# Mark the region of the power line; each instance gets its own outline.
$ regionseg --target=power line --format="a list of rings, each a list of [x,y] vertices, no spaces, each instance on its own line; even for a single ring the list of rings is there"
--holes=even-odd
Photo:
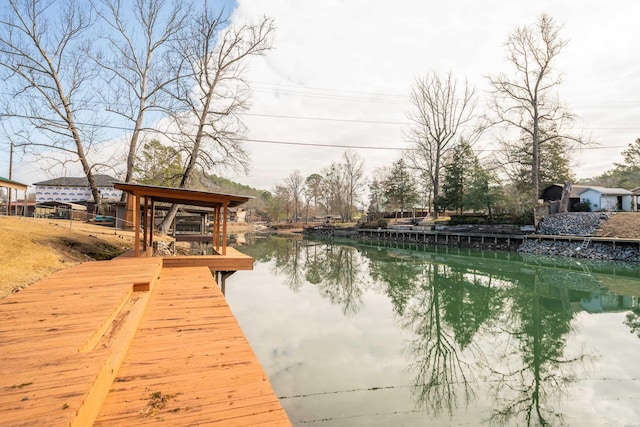
[[[285,145],[300,146],[320,147],[333,148],[344,148],[380,150],[405,151],[415,151],[416,149],[412,148],[390,147],[371,146],[359,145],[334,144],[322,143],[306,143],[302,142],[282,141],[255,139],[244,138],[241,140],[248,142]]]
[[[278,87],[291,88],[299,90],[311,90],[342,93],[348,93],[366,96],[371,96],[392,97],[406,99],[410,99],[410,96],[404,94],[390,93],[374,92],[351,90],[315,87],[302,85],[276,83],[270,82],[254,81],[250,81],[259,85],[270,86],[277,89]],[[568,100],[566,102],[574,104],[603,104],[636,105],[640,104],[640,100],[613,100],[609,101],[585,100],[576,100],[572,101]],[[500,97],[503,99],[511,99],[507,97]]]
[[[402,125],[407,126],[413,124],[410,122],[390,121],[382,120],[343,119],[339,118],[304,116],[283,115],[273,114],[249,113],[242,113],[242,115],[247,116],[278,118],[300,120],[328,121],[333,122],[348,122],[372,124],[379,124]],[[586,129],[597,130],[640,130],[640,127],[589,127]],[[505,125],[503,126],[496,126],[494,127],[506,128],[509,126]]]
[[[363,101],[369,103],[376,103],[395,104],[404,105],[408,104],[408,100],[404,101],[398,100],[394,100],[365,96],[361,97],[357,96],[337,95],[314,93],[309,93],[290,91],[281,91],[274,89],[257,89],[253,88],[253,92],[266,93],[273,93],[277,95],[287,95],[314,98],[345,101]]]
[[[297,146],[307,146],[316,147],[358,149],[386,150],[393,151],[419,151],[415,148],[405,147],[382,147],[378,146],[356,145],[337,144],[319,143],[310,143],[287,141],[282,141],[258,139],[241,138],[242,141],[250,142]],[[593,150],[604,149],[627,148],[629,145],[623,145],[619,146],[595,147],[580,147],[579,150]],[[492,149],[485,148],[481,149],[476,149],[471,151],[478,152],[506,152],[509,150],[503,149]]]
[[[396,98],[408,99],[410,97],[405,94],[396,94],[376,92],[371,92],[351,90],[328,88],[321,88],[302,85],[289,84],[273,83],[268,82],[250,81],[253,83],[266,86],[279,87],[314,90],[321,91],[343,93],[348,93],[371,96],[395,97]]]
[[[248,113],[244,113],[241,115],[258,117],[281,118],[300,120],[313,120],[320,121],[343,122],[353,122],[357,123],[378,124],[408,125],[412,124],[408,122],[377,120],[348,119],[321,117],[300,116],[282,115],[270,114]]]

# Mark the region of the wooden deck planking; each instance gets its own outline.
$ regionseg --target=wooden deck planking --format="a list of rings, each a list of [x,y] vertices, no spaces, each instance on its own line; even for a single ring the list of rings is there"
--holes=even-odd
[[[178,268],[163,268],[161,258],[119,258],[113,261],[91,262],[55,274],[0,302],[0,419],[3,425],[91,425],[99,415],[96,425],[133,425],[164,421],[170,425],[291,425],[254,354],[210,272],[252,268],[252,259],[232,249],[228,256],[197,261],[189,257],[177,262]],[[165,407],[149,414],[152,389],[169,396]]]
[[[271,387],[270,383],[212,277],[210,270],[205,267],[183,268],[169,268],[165,267],[153,293],[153,302],[147,310],[126,359],[122,365],[95,425],[140,425],[163,422],[167,425],[257,425],[264,422],[273,425],[291,425]],[[149,408],[153,393],[168,397],[164,407],[156,411]]]
[[[117,361],[113,354],[122,352],[123,342],[113,348],[93,348],[131,298],[134,283],[142,281],[151,283],[160,275],[161,260],[147,259],[135,263],[116,261],[89,262],[54,274],[27,288],[0,301],[0,343],[2,350],[0,357],[0,417],[3,425],[15,426],[28,425],[72,425],[92,410],[88,405],[109,380],[110,371]]]

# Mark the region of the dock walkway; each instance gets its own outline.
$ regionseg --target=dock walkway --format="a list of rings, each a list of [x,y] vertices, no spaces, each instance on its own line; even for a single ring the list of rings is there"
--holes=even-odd
[[[211,260],[205,260],[205,266],[172,267],[163,265],[163,258],[124,258],[109,261],[91,262],[60,272],[0,301],[0,419],[4,426],[36,426],[141,425],[151,423],[169,425],[291,425],[271,387],[270,383],[226,302],[211,273]]]

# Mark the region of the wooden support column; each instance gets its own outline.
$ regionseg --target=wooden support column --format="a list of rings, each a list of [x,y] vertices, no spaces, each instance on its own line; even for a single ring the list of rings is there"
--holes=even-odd
[[[150,219],[149,236],[149,247],[153,248],[153,232],[155,221],[155,200],[152,200],[151,205]]]
[[[143,218],[142,224],[143,228],[143,251],[147,251],[147,245],[148,223],[148,217],[149,203],[149,199],[146,195],[144,199]]]
[[[214,252],[215,250],[215,249],[216,243],[215,245],[216,239],[216,227],[217,221],[216,214],[216,210],[214,207],[214,212],[212,216],[213,223],[212,226],[212,248]]]
[[[218,206],[214,208],[214,224],[213,235],[214,243],[213,241],[214,246],[213,246],[216,251],[219,251],[220,245],[220,207]]]
[[[225,201],[223,205],[223,221],[222,242],[222,255],[226,255],[227,230],[228,210],[228,201]]]
[[[139,210],[140,202],[140,195],[134,194],[132,198],[133,216],[133,224],[135,232],[134,233],[134,253],[136,257],[140,257],[140,240],[139,242],[140,234],[140,214]]]

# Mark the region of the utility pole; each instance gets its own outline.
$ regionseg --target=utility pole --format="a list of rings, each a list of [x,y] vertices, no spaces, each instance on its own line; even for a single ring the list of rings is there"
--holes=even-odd
[[[13,149],[14,145],[12,141],[10,144],[9,171],[9,180],[12,180],[12,171],[13,153]],[[7,216],[9,216],[11,212],[11,193],[12,189],[9,187],[7,188],[8,192],[8,197],[7,212]]]

